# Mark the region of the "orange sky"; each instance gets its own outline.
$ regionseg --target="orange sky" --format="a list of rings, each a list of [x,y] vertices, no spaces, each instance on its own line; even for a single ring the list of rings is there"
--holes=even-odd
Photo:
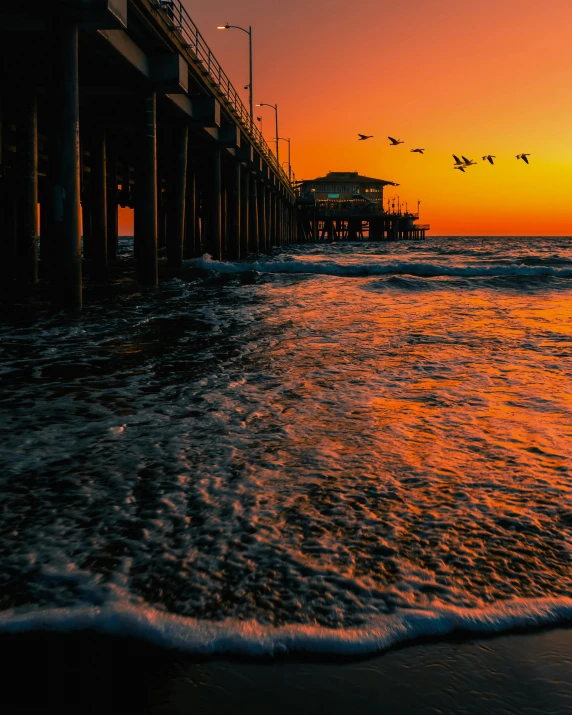
[[[404,0],[400,2],[332,0],[208,0],[186,2],[189,12],[237,89],[248,83],[247,36],[238,31],[216,31],[217,24],[253,25],[255,102],[279,103],[281,135],[292,138],[292,164],[297,178],[311,178],[331,170],[351,170],[401,183],[396,193],[413,208],[421,200],[421,222],[430,222],[432,235],[572,235],[572,215],[569,196],[572,185],[572,13],[571,0]],[[480,163],[464,173],[453,171],[452,152],[476,159]],[[269,141],[274,137],[273,111],[263,108],[264,133]],[[390,148],[387,134],[406,140],[404,145]],[[495,167],[481,161],[481,155],[490,153],[497,156]],[[531,152],[529,166],[514,157],[520,152]],[[374,139],[357,143],[357,132],[376,135]],[[424,157],[408,151],[418,146],[426,149]],[[286,159],[286,143],[280,149]]]

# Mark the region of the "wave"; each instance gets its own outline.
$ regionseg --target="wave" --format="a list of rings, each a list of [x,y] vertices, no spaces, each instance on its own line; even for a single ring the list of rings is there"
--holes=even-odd
[[[404,610],[388,616],[380,616],[362,628],[336,629],[298,624],[279,627],[265,626],[255,621],[234,621],[213,622],[183,617],[132,604],[103,607],[81,607],[66,609],[41,609],[25,612],[6,611],[0,614],[0,632],[15,633],[39,630],[66,632],[90,629],[109,635],[141,638],[160,646],[202,655],[243,655],[253,657],[277,656],[291,653],[324,654],[352,656],[369,655],[380,652],[400,643],[457,633],[491,635],[517,629],[562,625],[572,620],[572,599],[564,597],[506,601],[483,608],[436,607],[430,610]]]
[[[437,277],[507,277],[515,276],[572,278],[572,268],[556,268],[551,266],[504,265],[480,266],[452,266],[429,263],[402,262],[347,264],[290,260],[281,262],[238,262],[234,263],[214,260],[206,253],[203,257],[185,261],[186,268],[206,270],[226,274],[238,274],[248,272],[279,274],[314,274],[344,277],[363,277],[397,275],[407,275],[424,278]]]

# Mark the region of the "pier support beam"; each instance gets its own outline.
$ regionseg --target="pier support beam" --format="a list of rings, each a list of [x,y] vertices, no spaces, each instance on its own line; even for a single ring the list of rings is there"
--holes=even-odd
[[[265,183],[262,181],[258,183],[259,188],[258,211],[259,233],[259,239],[258,252],[264,252],[266,248],[267,236],[267,189]]]
[[[52,35],[54,52],[53,93],[50,104],[53,109],[50,143],[50,167],[52,190],[50,232],[53,232],[54,262],[55,271],[52,277],[55,301],[69,307],[82,308],[82,281],[80,215],[80,165],[79,142],[78,27],[76,23],[60,20],[55,24]]]
[[[166,246],[167,250],[167,266],[172,269],[181,269],[184,255],[187,184],[188,150],[188,129],[185,125],[176,129],[174,140],[173,173],[173,186],[169,192],[170,196],[169,203],[170,209],[167,224]]]
[[[18,146],[20,181],[20,197],[17,248],[17,275],[24,283],[35,285],[38,280],[38,115],[37,98],[35,93],[24,94],[20,99],[20,109],[18,139]]]
[[[240,162],[236,161],[230,168],[229,177],[228,205],[230,222],[229,231],[228,252],[230,259],[241,259],[241,166]]]
[[[240,218],[241,223],[240,236],[240,257],[245,258],[248,253],[249,232],[250,224],[250,213],[249,209],[250,199],[250,176],[248,168],[243,165],[241,172],[240,200],[241,204],[240,211],[241,209]]]
[[[278,199],[276,191],[272,190],[271,192],[272,202],[272,208],[271,241],[268,250],[272,249],[272,245],[280,245],[280,238],[278,234],[279,227],[278,216]]]
[[[118,181],[117,158],[114,145],[110,150],[110,142],[108,142],[107,149],[108,150],[107,161],[108,180],[107,185],[107,253],[108,261],[115,261],[118,257]]]
[[[222,177],[221,154],[221,149],[217,144],[212,151],[212,182],[210,190],[210,202],[209,221],[210,227],[208,241],[208,251],[215,260],[220,260],[222,256]]]
[[[266,251],[270,250],[273,242],[272,221],[272,191],[270,187],[265,185],[265,224],[266,222],[265,231],[265,239],[264,250]]]
[[[196,256],[200,251],[200,247],[199,243],[200,237],[198,229],[196,198],[196,177],[195,168],[193,164],[193,157],[189,154],[187,162],[186,196],[185,217],[185,230],[183,246],[183,259],[190,259]]]
[[[136,235],[137,249],[138,277],[141,284],[148,286],[158,286],[158,206],[157,183],[157,139],[156,135],[157,125],[156,93],[153,92],[144,99],[145,108],[144,131],[140,172],[138,179],[139,187],[136,213],[140,215],[137,221]]]
[[[94,133],[92,145],[92,169],[90,183],[92,206],[92,227],[91,256],[94,268],[94,272],[97,280],[105,278],[107,273],[107,171],[106,134],[104,129],[100,128]]]
[[[259,191],[259,183],[255,175],[250,178],[250,227],[248,235],[248,246],[250,251],[257,253],[260,251],[260,210],[261,194]]]

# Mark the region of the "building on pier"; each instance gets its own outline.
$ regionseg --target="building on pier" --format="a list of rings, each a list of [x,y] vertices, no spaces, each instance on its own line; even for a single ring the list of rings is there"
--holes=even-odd
[[[307,240],[383,240],[403,238],[422,239],[429,228],[427,224],[415,224],[419,214],[401,210],[399,203],[396,212],[394,203],[388,201],[387,208],[384,203],[384,186],[399,186],[395,182],[361,175],[357,172],[337,172],[330,172],[324,176],[299,182],[297,202],[301,211],[301,229]]]

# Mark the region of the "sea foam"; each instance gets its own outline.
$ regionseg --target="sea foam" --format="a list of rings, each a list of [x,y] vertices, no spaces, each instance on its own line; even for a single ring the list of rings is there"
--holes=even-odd
[[[174,648],[191,654],[204,655],[239,655],[253,657],[277,656],[294,653],[358,656],[374,654],[401,643],[452,634],[493,635],[517,629],[550,626],[567,623],[572,619],[572,598],[542,598],[538,599],[508,601],[477,609],[450,607],[404,610],[374,619],[363,628],[335,629],[298,624],[279,627],[267,627],[255,621],[238,621],[230,619],[219,622],[187,618],[136,605],[122,604],[106,607],[81,607],[66,609],[41,609],[25,612],[6,611],[0,614],[0,632],[12,634],[39,630],[63,633],[84,630],[92,630],[112,636],[137,637],[166,648]]]

